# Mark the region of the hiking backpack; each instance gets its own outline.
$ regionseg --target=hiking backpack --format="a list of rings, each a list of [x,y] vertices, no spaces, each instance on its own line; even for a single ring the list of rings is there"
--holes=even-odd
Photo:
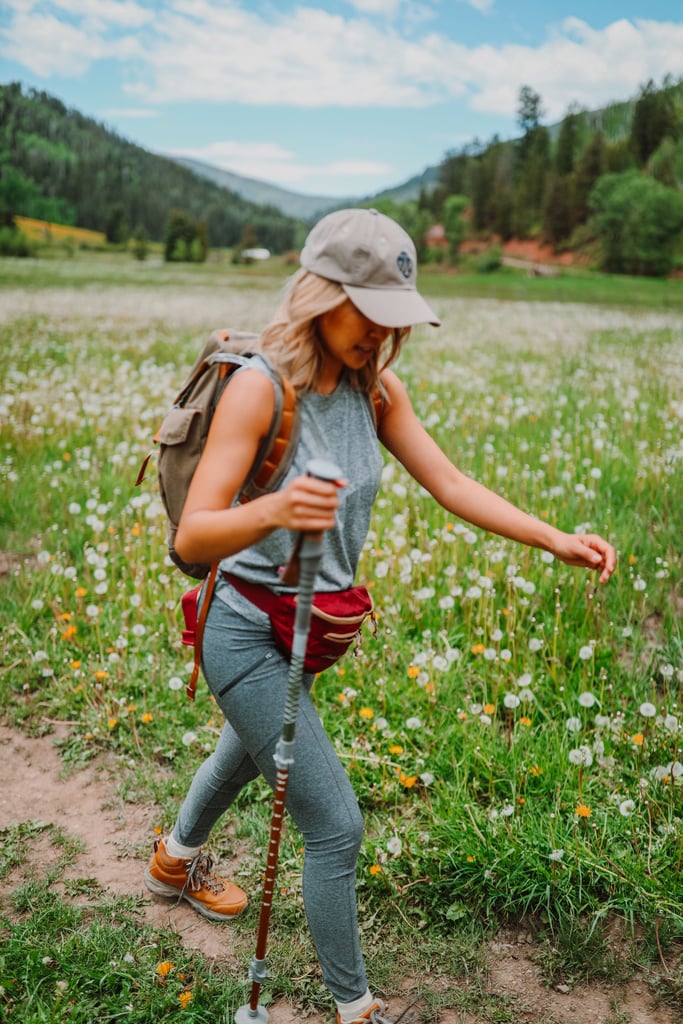
[[[198,580],[204,579],[212,566],[204,563],[188,564],[175,552],[175,537],[190,483],[204,448],[212,419],[219,401],[233,373],[246,365],[252,356],[257,334],[228,330],[216,330],[211,334],[154,438],[159,447],[157,472],[160,495],[167,515],[167,541],[170,558],[185,575]],[[298,438],[299,421],[295,391],[291,383],[274,369],[264,357],[259,356],[273,383],[275,407],[268,433],[261,443],[250,471],[239,492],[239,501],[244,502],[275,489],[287,470]],[[144,478],[151,452],[144,460],[136,481],[138,486]]]

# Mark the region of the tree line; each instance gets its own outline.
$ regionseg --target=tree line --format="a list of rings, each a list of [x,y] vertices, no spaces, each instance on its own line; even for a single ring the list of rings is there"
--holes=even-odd
[[[110,242],[121,242],[132,236],[166,243],[171,232],[170,252],[178,257],[187,238],[189,258],[198,258],[210,248],[238,246],[248,225],[264,247],[283,253],[295,247],[301,230],[298,222],[272,207],[259,206],[200,177],[174,161],[149,152],[125,140],[100,123],[66,107],[58,98],[32,88],[24,92],[19,82],[0,87],[0,216],[6,224],[11,216],[20,215],[104,232]]]

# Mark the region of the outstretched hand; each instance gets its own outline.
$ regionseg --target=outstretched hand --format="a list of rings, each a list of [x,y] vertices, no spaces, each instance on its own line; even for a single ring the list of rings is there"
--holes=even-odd
[[[552,553],[560,560],[570,565],[593,569],[600,573],[599,582],[604,584],[608,581],[616,567],[617,558],[614,547],[600,536],[595,534],[573,534],[561,533],[558,542],[554,547]]]

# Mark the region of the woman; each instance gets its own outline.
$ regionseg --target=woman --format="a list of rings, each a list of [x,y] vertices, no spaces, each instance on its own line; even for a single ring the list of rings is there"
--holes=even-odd
[[[272,383],[258,360],[234,377],[218,405],[205,449],[190,488],[176,538],[176,550],[186,562],[221,560],[219,578],[206,623],[203,651],[203,673],[227,720],[215,751],[198,770],[170,836],[158,842],[146,876],[148,888],[162,895],[183,895],[202,915],[222,921],[238,915],[248,902],[244,891],[212,872],[212,860],[200,849],[218,818],[229,808],[245,784],[260,774],[275,786],[274,750],[281,730],[288,664],[273,644],[268,618],[232,586],[226,574],[279,590],[278,568],[287,563],[294,531],[326,531],[316,590],[339,591],[352,587],[383,468],[378,439],[444,508],[479,528],[546,550],[568,564],[596,569],[605,583],[617,564],[613,547],[598,536],[567,534],[526,514],[457,470],[418,422],[403,384],[389,367],[413,324],[440,322],[416,289],[416,255],[411,239],[393,220],[373,210],[351,209],[329,214],[311,231],[301,255],[301,265],[279,310],[261,337],[260,350],[297,387],[302,429],[293,462],[279,489],[245,504],[233,503],[270,425],[274,403]],[[352,787],[308,695],[312,677],[306,676],[296,727],[296,760],[289,777],[286,806],[304,837],[303,898],[325,983],[336,1001],[338,1024],[381,1019],[385,1005],[369,991],[359,944],[356,914],[355,873],[363,822]],[[329,483],[304,475],[309,459],[323,455],[342,468],[345,477]],[[384,396],[382,416],[376,428],[369,399],[379,386]]]

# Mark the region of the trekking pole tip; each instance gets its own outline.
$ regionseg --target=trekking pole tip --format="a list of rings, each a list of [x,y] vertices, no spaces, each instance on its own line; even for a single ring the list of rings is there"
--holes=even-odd
[[[236,1024],[268,1024],[269,1018],[269,1014],[265,1007],[259,1004],[254,1011],[248,1003],[237,1009],[234,1020]]]

